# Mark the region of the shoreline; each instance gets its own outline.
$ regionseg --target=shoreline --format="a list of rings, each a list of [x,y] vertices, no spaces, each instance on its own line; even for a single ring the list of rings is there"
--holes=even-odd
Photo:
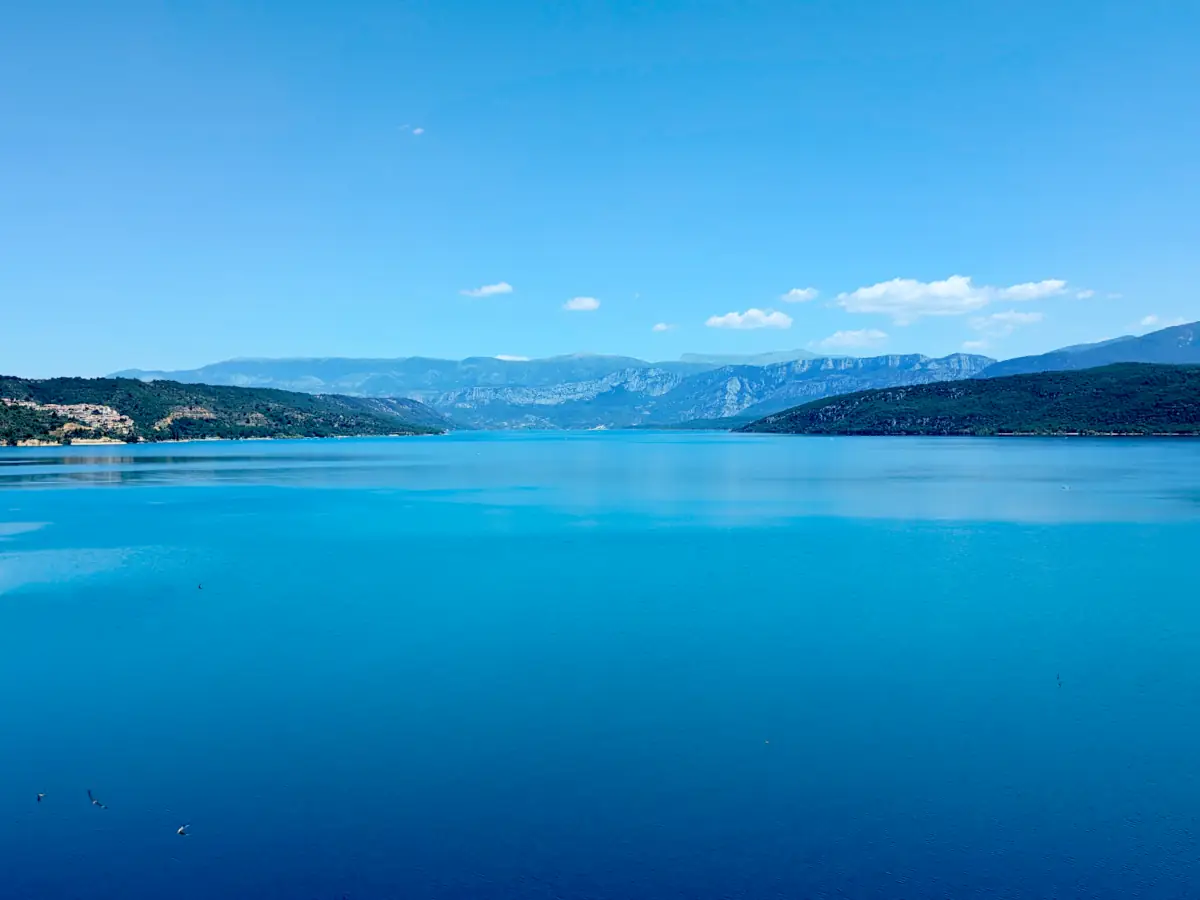
[[[792,437],[822,437],[867,438],[956,438],[979,439],[1012,438],[1169,438],[1200,438],[1200,432],[1000,432],[988,434],[944,433],[937,432],[923,433],[852,433],[830,432],[794,432],[761,430],[763,431],[735,431],[722,433],[734,433]]]
[[[990,434],[902,433],[837,433],[815,432],[750,431],[717,429],[682,429],[687,433],[735,434],[787,437],[858,438],[953,438],[964,439],[1031,438],[1048,438],[1177,439],[1200,438],[1200,432],[1001,432]],[[99,438],[81,439],[65,444],[55,441],[31,440],[19,442],[15,445],[0,445],[0,449],[37,448],[54,448],[65,449],[88,446],[127,446],[132,447],[170,444],[293,441],[349,440],[367,438],[404,438],[439,437],[452,433],[453,429],[440,432],[308,436],[203,437],[130,442],[114,439]],[[651,429],[629,428],[600,429],[583,428],[579,429],[554,429],[553,433],[576,434],[643,432]],[[494,429],[499,432],[525,432],[531,429]],[[678,433],[681,429],[663,429],[664,433]]]
[[[0,444],[0,450],[9,449],[47,447],[67,449],[78,446],[127,446],[131,447],[210,442],[264,442],[286,440],[321,441],[326,440],[340,440],[366,438],[409,438],[445,436],[449,431],[436,432],[342,435],[317,436],[283,435],[271,437],[258,436],[233,438],[219,437],[204,437],[194,438],[129,441],[99,438],[74,440],[66,444],[56,441],[47,441],[35,439],[20,441],[14,446]]]

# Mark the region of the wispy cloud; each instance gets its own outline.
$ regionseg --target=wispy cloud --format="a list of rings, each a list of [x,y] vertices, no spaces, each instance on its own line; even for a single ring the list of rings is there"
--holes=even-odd
[[[652,331],[658,333],[667,332],[675,329],[676,325],[671,323],[659,322],[652,327]]]
[[[819,295],[819,291],[811,286],[806,288],[792,288],[780,297],[783,302],[794,303],[810,301],[814,299]]]
[[[512,362],[523,362],[531,360],[526,356],[511,355],[501,354],[497,354],[494,358],[501,361]]]
[[[570,311],[593,311],[598,309],[601,304],[599,300],[593,297],[581,296],[572,298],[563,304],[563,308]]]
[[[812,344],[815,348],[828,351],[841,350],[878,348],[887,342],[888,336],[886,332],[878,329],[863,329],[859,330],[840,330],[825,338]]]
[[[793,322],[792,318],[783,312],[751,308],[742,313],[734,311],[720,316],[712,316],[706,320],[706,327],[742,330],[750,330],[767,328],[780,329],[790,328]]]
[[[1159,316],[1155,314],[1151,314],[1142,318],[1139,323],[1142,327],[1151,327],[1159,324],[1160,320]]]
[[[989,343],[985,340],[969,340],[962,343],[962,350],[969,352],[977,352],[987,349]]]
[[[1024,301],[1037,300],[1063,293],[1066,288],[1066,281],[1058,279],[1048,279],[1037,282],[1029,282],[998,289],[984,287],[980,290],[995,292],[995,298],[1002,300]]]
[[[419,136],[425,133],[425,129],[422,127],[417,127],[412,129],[412,135]]]
[[[1077,299],[1091,299],[1096,295],[1096,291],[1091,289],[1083,289],[1077,291],[1075,295]]]
[[[969,323],[971,328],[995,338],[1008,336],[1019,326],[1041,322],[1044,318],[1044,314],[1040,312],[1021,312],[1010,310],[985,316],[973,317]]]
[[[465,296],[477,298],[494,296],[512,293],[514,289],[511,285],[505,282],[500,282],[495,284],[485,285],[477,288],[469,289],[465,289],[459,292]]]
[[[955,275],[941,281],[927,282],[898,278],[839,294],[834,302],[851,313],[873,313],[889,315],[897,325],[907,325],[923,317],[964,315],[981,309],[996,301],[1031,301],[1063,293],[1068,285],[1059,278],[1000,287],[974,285],[970,277]]]

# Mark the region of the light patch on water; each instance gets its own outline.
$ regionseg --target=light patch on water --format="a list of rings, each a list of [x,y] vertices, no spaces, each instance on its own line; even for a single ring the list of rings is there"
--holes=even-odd
[[[36,531],[46,527],[51,523],[47,522],[0,522],[0,540],[5,540],[17,535]]]
[[[31,585],[61,583],[113,570],[124,564],[133,552],[125,548],[82,548],[70,549],[40,550],[18,553],[0,553],[0,596]]]

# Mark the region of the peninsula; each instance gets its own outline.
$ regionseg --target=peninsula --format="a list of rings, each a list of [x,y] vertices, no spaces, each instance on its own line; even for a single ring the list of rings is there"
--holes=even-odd
[[[290,391],[117,378],[57,378],[37,380],[0,376],[0,445],[87,442],[135,442],[174,440],[327,437],[430,434],[446,431],[449,421],[422,403],[406,399],[354,397],[297,393]]]

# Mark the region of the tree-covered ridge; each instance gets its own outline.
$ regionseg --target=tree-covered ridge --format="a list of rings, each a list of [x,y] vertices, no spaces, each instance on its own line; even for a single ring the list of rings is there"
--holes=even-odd
[[[1200,367],[1141,364],[1120,364],[1087,370],[1051,372],[987,379],[949,382],[860,392],[813,402],[759,420],[738,430],[749,432],[846,435],[989,435],[1012,434],[1050,435],[1071,434],[1200,434]]]
[[[187,384],[165,381],[146,382],[122,378],[59,378],[36,380],[0,377],[0,410],[0,442],[10,444],[30,440],[68,441],[72,439],[107,438],[132,441],[226,438],[318,437],[436,433],[444,430],[436,413],[410,400],[388,404],[332,395],[322,396],[278,390]]]

